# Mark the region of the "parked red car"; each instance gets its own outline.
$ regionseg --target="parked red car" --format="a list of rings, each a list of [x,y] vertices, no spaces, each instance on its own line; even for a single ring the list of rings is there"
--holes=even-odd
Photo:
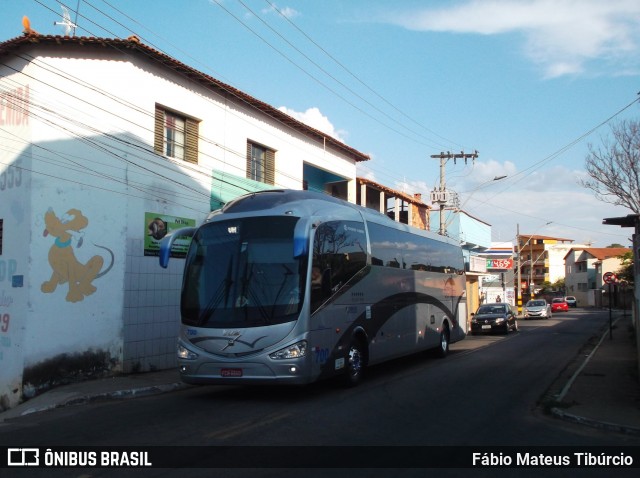
[[[553,299],[551,304],[552,312],[568,312],[569,308],[569,306],[567,302],[562,298],[556,298],[554,299]]]

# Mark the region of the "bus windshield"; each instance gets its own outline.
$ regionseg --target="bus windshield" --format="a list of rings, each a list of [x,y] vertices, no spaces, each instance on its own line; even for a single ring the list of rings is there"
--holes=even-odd
[[[294,321],[298,317],[303,301],[304,281],[306,277],[306,261],[304,257],[294,258],[294,230],[298,217],[271,216],[246,218],[216,222],[203,225],[194,236],[186,260],[181,306],[182,323],[198,327],[221,328],[233,327],[237,328],[256,327]]]

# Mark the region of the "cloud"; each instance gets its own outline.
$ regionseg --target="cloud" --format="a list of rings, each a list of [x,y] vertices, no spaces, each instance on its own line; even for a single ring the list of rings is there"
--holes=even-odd
[[[356,163],[356,173],[357,177],[364,178],[375,182],[379,182],[377,181],[375,172],[370,168],[370,166],[365,163]]]
[[[323,115],[317,107],[310,108],[303,112],[299,112],[283,106],[278,108],[282,112],[287,114],[295,119],[332,137],[342,142],[345,142],[344,137],[348,134],[344,131],[336,130],[334,126],[327,117]]]
[[[388,15],[385,20],[412,30],[423,31],[489,35],[518,34],[524,39],[522,46],[524,52],[529,59],[542,67],[546,77],[556,77],[571,74],[579,74],[585,71],[587,63],[598,60],[628,67],[629,62],[637,64],[638,51],[640,40],[640,2],[632,0],[467,0],[453,6],[441,8],[427,8],[414,11]]]
[[[300,15],[298,11],[290,7],[279,7],[273,2],[272,6],[262,9],[262,13],[266,15],[267,14],[278,11],[281,15],[288,19],[294,18]]]

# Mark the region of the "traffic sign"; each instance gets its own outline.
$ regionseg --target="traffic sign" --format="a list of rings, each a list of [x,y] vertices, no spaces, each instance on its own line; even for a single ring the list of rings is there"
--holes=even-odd
[[[611,272],[606,272],[603,276],[603,281],[607,284],[612,284],[617,282],[617,277],[615,273]]]

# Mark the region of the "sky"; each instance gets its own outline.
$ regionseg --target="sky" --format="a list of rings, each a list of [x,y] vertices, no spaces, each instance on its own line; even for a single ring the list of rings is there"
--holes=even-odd
[[[240,0],[1,0],[0,42],[22,35],[22,16],[28,16],[33,29],[43,34],[64,34],[61,3],[67,6],[76,25],[75,35],[121,38],[136,34],[142,42],[265,102],[369,155],[371,159],[358,165],[358,175],[409,194],[421,193],[426,202],[440,181],[440,153],[478,153],[476,160],[445,161],[445,187],[457,195],[462,211],[491,225],[493,242],[515,242],[516,234],[534,234],[571,239],[577,244],[605,247],[615,243],[629,247],[632,229],[601,224],[604,218],[625,216],[633,211],[600,201],[579,182],[586,178],[585,162],[590,146],[598,147],[611,136],[611,125],[640,118],[640,1],[630,0]]]

